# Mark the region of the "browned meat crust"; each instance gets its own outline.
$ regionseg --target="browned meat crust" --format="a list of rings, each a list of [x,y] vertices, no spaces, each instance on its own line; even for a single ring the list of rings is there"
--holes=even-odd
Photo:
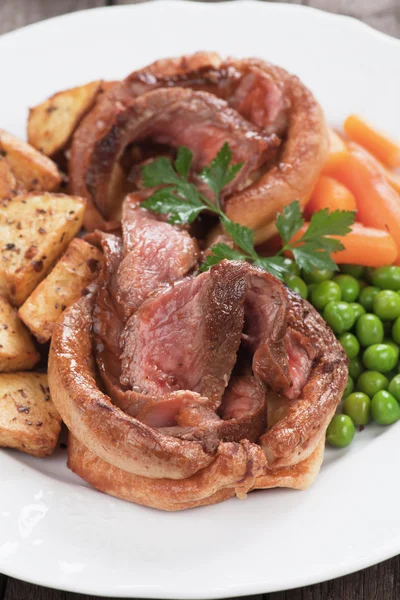
[[[270,409],[267,426],[264,420],[265,394],[252,378],[245,384],[247,375],[241,375],[238,389],[233,378],[219,409],[219,416],[212,412],[212,406],[207,399],[204,405],[198,400],[179,404],[177,426],[156,428],[148,425],[118,409],[103,392],[96,376],[91,331],[94,298],[90,295],[82,298],[65,312],[54,330],[49,365],[49,380],[54,401],[68,427],[79,441],[91,449],[84,462],[70,457],[71,467],[100,489],[153,506],[172,509],[175,488],[184,495],[186,490],[192,490],[183,504],[177,504],[178,509],[222,500],[235,494],[240,496],[257,487],[268,487],[286,481],[289,486],[301,487],[308,479],[298,465],[308,465],[306,472],[315,475],[320,463],[320,443],[324,438],[326,426],[341,397],[347,378],[345,355],[332,333],[317,313],[309,304],[287,290],[271,276],[244,263],[238,263],[239,270],[248,270],[252,279],[258,274],[285,292],[286,310],[277,320],[286,320],[287,328],[284,337],[294,331],[315,347],[307,381],[297,395],[282,402],[267,389],[267,407],[271,393],[271,407],[278,402],[278,409],[273,417]],[[143,495],[129,489],[129,481],[143,487]],[[289,353],[288,361],[282,364],[282,370],[290,374],[290,364],[293,359]],[[280,386],[278,377],[269,381],[268,387]],[[181,480],[183,485],[174,488],[175,480]],[[108,465],[105,473],[101,460]],[[135,475],[146,479],[132,479]],[[274,479],[275,469],[279,477]],[[115,477],[115,486],[110,483]]]
[[[328,147],[327,129],[321,109],[312,94],[299,80],[282,69],[257,59],[233,60],[222,61],[216,54],[199,53],[192,56],[158,61],[134,73],[108,90],[81,123],[74,134],[69,169],[72,192],[88,199],[90,208],[85,224],[88,229],[104,226],[104,217],[109,219],[119,198],[117,193],[120,172],[117,162],[127,142],[144,136],[174,145],[181,144],[189,146],[196,156],[204,146],[209,146],[209,153],[197,160],[197,166],[201,166],[227,140],[233,147],[236,160],[244,160],[245,166],[229,190],[225,190],[225,209],[230,218],[256,230],[256,242],[264,241],[275,232],[274,223],[276,212],[296,198],[304,205],[325,161]],[[199,142],[199,136],[182,136],[182,122],[193,123],[193,115],[186,101],[203,98],[203,108],[197,103],[198,118],[212,126],[213,131],[208,133],[214,144]],[[168,115],[168,134],[160,111]],[[248,135],[260,137],[257,148],[255,137],[250,147]],[[280,138],[282,142],[281,150],[276,155],[276,145]],[[251,147],[255,153],[255,161],[250,160]],[[267,162],[275,156],[274,167]],[[174,109],[170,104],[171,97],[175,99]],[[245,155],[239,156],[239,148]],[[243,144],[236,143],[239,137]],[[161,110],[160,97],[164,105]],[[266,153],[268,146],[272,152]]]

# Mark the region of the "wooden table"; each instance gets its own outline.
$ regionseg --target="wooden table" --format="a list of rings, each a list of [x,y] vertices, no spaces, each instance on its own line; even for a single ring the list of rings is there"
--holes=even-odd
[[[255,596],[252,600],[400,600],[400,556],[376,566],[349,576],[321,584],[291,591]],[[132,0],[0,0],[0,34],[37,21],[77,10],[107,5],[130,4]],[[288,2],[306,5],[330,11],[354,16],[387,33],[400,37],[400,0],[285,0]],[[6,577],[0,574],[0,600],[84,600],[92,597],[46,589]],[[391,500],[396,505],[397,498]]]

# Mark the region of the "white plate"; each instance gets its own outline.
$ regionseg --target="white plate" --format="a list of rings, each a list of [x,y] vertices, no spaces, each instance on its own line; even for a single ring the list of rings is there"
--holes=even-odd
[[[0,451],[0,568],[2,572],[37,584],[97,595],[145,598],[216,598],[274,591],[308,584],[350,573],[397,554],[400,550],[399,472],[400,468],[399,424],[388,429],[369,429],[358,436],[348,451],[329,451],[316,484],[307,492],[280,490],[252,493],[246,501],[232,500],[215,506],[174,514],[163,513],[119,501],[88,488],[65,468],[65,450],[48,460],[35,460],[13,452]],[[399,105],[400,43],[353,20],[292,5],[240,2],[209,5],[165,2],[85,11],[46,21],[0,38],[1,67],[0,126],[20,135],[24,135],[28,108],[55,91],[101,77],[115,79],[157,58],[207,49],[244,57],[253,55],[271,60],[298,74],[316,93],[331,122],[339,124],[349,112],[359,112],[400,139]]]

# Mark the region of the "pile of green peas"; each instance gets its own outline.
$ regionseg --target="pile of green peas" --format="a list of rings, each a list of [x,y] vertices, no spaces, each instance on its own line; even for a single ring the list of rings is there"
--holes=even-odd
[[[386,266],[375,269],[354,265],[341,265],[339,274],[329,270],[316,270],[311,273],[301,273],[297,265],[288,258],[286,263],[291,272],[284,278],[287,286],[309,300],[331,327],[349,359],[349,376],[347,385],[342,398],[341,412],[334,416],[327,430],[327,441],[333,446],[340,448],[347,447],[353,441],[357,426],[361,431],[371,420],[381,425],[389,425],[400,419],[400,376],[399,363],[400,341],[400,266]]]

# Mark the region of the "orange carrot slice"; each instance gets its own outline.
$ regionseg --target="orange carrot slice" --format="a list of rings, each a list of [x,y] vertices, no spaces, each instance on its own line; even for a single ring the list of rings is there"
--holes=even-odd
[[[367,151],[357,144],[349,142],[349,154],[331,171],[332,175],[347,187],[354,194],[357,204],[357,216],[363,225],[387,231],[392,235],[400,251],[400,196],[388,182],[385,176]]]
[[[333,260],[338,264],[356,264],[371,267],[378,267],[392,264],[396,261],[398,254],[398,249],[392,236],[386,231],[364,226],[356,222],[352,227],[350,233],[345,236],[331,236],[336,239],[340,240],[346,249],[332,254]],[[310,223],[306,223],[296,235],[294,239],[299,239],[304,233]]]
[[[378,267],[393,264],[398,255],[398,249],[392,236],[386,231],[369,227],[365,227],[359,223],[355,223],[352,227],[352,231],[345,236],[339,237],[346,249],[332,254],[333,260],[338,264],[356,264],[371,267]]]
[[[339,160],[340,162],[348,152],[346,144],[336,131],[331,128],[328,128],[329,142],[329,152],[328,156],[327,161],[323,169],[323,173],[328,172],[330,168],[336,165]]]
[[[372,127],[360,117],[356,115],[350,115],[346,120],[344,124],[344,129],[348,137],[353,141],[359,144],[369,151],[389,168],[396,168],[400,166],[400,145],[396,143]]]
[[[400,194],[400,176],[390,170],[384,165],[372,154],[368,153],[371,161],[376,167],[384,176],[388,182],[395,191]]]
[[[355,198],[351,191],[346,188],[343,184],[329,176],[321,175],[311,195],[310,200],[306,207],[305,215],[310,215],[314,212],[327,208],[331,211],[338,210],[348,210],[352,211],[357,209]]]

